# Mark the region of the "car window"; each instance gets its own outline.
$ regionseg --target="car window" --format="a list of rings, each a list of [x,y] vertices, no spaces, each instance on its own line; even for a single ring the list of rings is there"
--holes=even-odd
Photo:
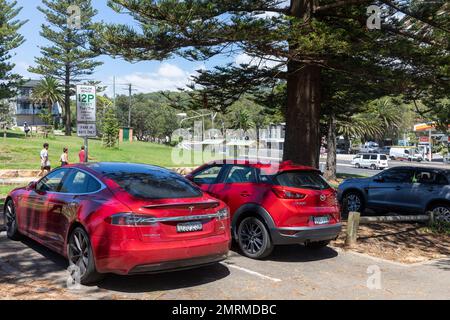
[[[212,184],[216,183],[218,177],[222,168],[222,166],[216,165],[218,166],[213,166],[206,168],[198,173],[196,173],[193,177],[194,182],[200,184]]]
[[[91,193],[97,191],[101,188],[101,184],[94,178],[88,174],[84,172],[77,170],[72,170],[71,172],[65,180],[62,187],[60,192],[64,193],[79,194]]]
[[[380,155],[380,160],[387,160],[387,156],[385,155]]]
[[[239,166],[233,166],[228,173],[226,179],[225,178],[225,183],[255,183],[257,182],[255,169],[253,167]]]
[[[36,187],[37,192],[38,191],[45,192],[58,192],[60,188],[61,182],[68,171],[67,169],[59,169],[61,170],[57,170],[50,173],[39,181]]]
[[[369,160],[370,158],[370,156],[368,155],[363,155],[363,159],[365,160]]]
[[[186,198],[194,198],[202,196],[202,191],[188,180],[174,172],[163,169],[151,169],[145,170],[145,167],[143,170],[130,172],[124,171],[120,171],[108,173],[106,177],[114,181],[129,194],[137,198],[153,200],[163,199]]]
[[[434,171],[428,170],[418,170],[415,175],[414,180],[414,182],[419,183],[426,184],[430,184],[447,185],[448,181],[446,177],[442,174]]]
[[[372,160],[377,160],[378,156],[376,155],[371,155],[370,158]]]
[[[283,172],[277,175],[274,179],[274,184],[284,186],[290,187],[307,189],[322,190],[330,188],[329,184],[325,180],[318,172],[312,171],[290,171],[286,172]]]
[[[410,169],[402,169],[398,168],[400,169],[393,169],[386,171],[381,174],[382,179],[383,178],[384,182],[399,183],[412,183],[414,175],[414,171]]]

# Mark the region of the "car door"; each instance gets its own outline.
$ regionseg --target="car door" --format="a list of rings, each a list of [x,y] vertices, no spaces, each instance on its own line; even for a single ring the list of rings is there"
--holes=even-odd
[[[407,210],[411,208],[411,204],[409,202],[410,198],[408,195],[412,188],[412,181],[414,174],[414,170],[411,168],[391,168],[373,177],[368,186],[367,191],[367,197],[368,207],[389,210]]]
[[[413,181],[413,185],[410,196],[413,203],[414,203],[416,211],[423,212],[426,208],[427,204],[433,200],[438,199],[445,199],[447,190],[448,190],[446,186],[448,186],[449,182],[446,176],[442,173],[438,171],[431,169],[421,168],[417,168],[415,174]]]
[[[46,227],[47,237],[49,241],[48,245],[58,251],[63,252],[67,232],[73,220],[76,219],[78,211],[83,204],[88,208],[91,202],[95,202],[95,193],[102,189],[102,184],[88,173],[78,169],[71,169],[64,180],[59,192],[49,197],[48,206],[48,215]]]
[[[46,224],[48,213],[48,201],[56,195],[60,188],[63,180],[69,169],[59,169],[51,172],[40,180],[36,185],[36,187],[31,191],[26,199],[20,199],[23,203],[25,215],[24,219],[26,231],[31,235],[38,238],[44,242],[47,242]]]
[[[362,154],[361,163],[361,167],[369,167],[370,165],[370,155],[368,154],[364,154],[363,156]]]
[[[211,195],[211,186],[217,183],[224,167],[224,165],[214,165],[208,166],[202,170],[192,175],[191,180],[197,185],[201,188],[201,190]]]
[[[244,204],[255,201],[254,198],[261,196],[257,189],[258,185],[257,170],[251,166],[237,165],[228,165],[225,172],[222,180],[218,183],[211,185],[210,192],[214,195],[226,203],[230,208],[231,214],[234,214],[236,210]]]

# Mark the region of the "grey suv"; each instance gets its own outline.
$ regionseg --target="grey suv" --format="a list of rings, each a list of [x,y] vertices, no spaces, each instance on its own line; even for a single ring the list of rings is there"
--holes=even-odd
[[[351,179],[346,180],[339,186],[338,193],[338,199],[342,206],[343,214],[353,211],[364,213],[364,209],[371,209],[376,211],[415,214],[424,213],[429,211],[433,211],[438,219],[450,222],[450,170],[437,169],[433,168],[405,167],[394,167],[369,178]]]

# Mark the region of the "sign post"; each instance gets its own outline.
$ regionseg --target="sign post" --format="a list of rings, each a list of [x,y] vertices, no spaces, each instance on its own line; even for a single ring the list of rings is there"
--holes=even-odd
[[[77,135],[84,138],[85,153],[85,157],[84,161],[88,163],[88,137],[96,137],[96,90],[95,86],[81,85],[77,85],[76,95],[77,107]]]

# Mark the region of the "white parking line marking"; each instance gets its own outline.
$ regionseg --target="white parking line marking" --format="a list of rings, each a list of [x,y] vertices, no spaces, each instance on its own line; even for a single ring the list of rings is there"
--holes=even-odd
[[[229,267],[232,268],[248,273],[264,279],[269,280],[275,282],[281,282],[282,280],[277,278],[273,278],[262,274],[245,268],[231,264],[225,262],[224,264]]]

